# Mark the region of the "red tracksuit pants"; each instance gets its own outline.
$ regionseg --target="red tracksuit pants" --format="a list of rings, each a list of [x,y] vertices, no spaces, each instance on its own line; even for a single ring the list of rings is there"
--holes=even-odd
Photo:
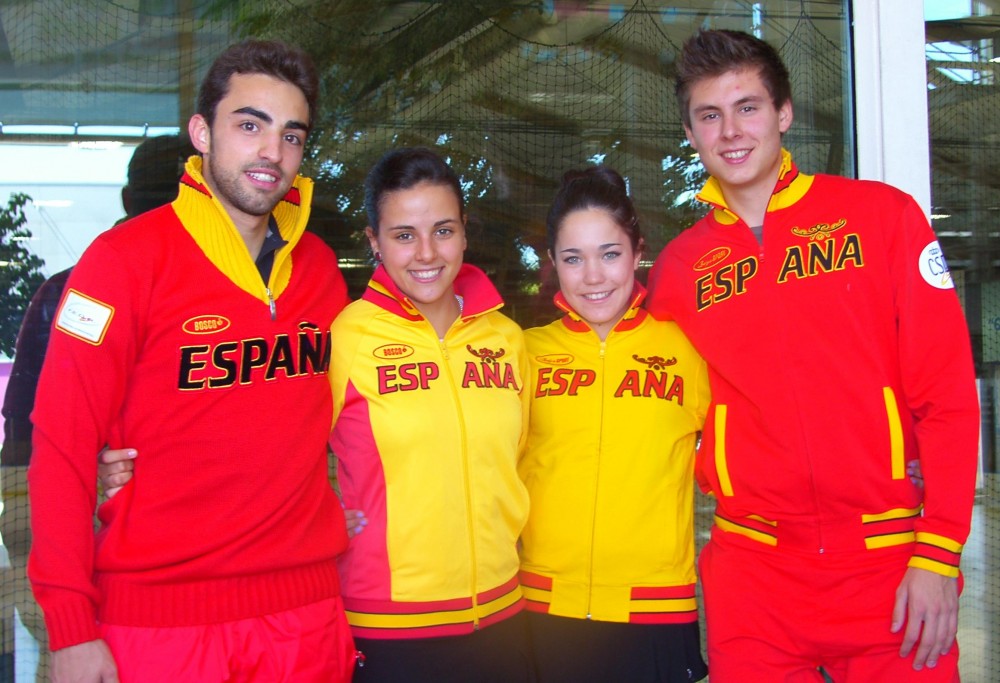
[[[343,610],[342,600],[338,597],[274,614],[211,625],[152,628],[101,624],[101,633],[115,658],[121,683],[273,683],[348,683],[353,675],[355,648]]]
[[[896,589],[906,571],[911,549],[908,545],[876,550],[856,550],[821,553],[767,546],[715,527],[698,561],[705,602],[708,664],[712,683],[820,683],[824,680],[817,668],[822,667],[835,683],[957,683],[958,643],[948,654],[940,657],[936,667],[913,671],[912,663],[916,645],[906,659],[898,656],[905,628],[894,634],[890,629]]]

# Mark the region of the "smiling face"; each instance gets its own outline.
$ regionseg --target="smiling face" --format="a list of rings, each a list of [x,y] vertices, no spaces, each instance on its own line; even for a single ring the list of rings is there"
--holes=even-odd
[[[603,340],[628,309],[641,254],[632,248],[630,239],[624,228],[618,224],[610,213],[601,209],[591,208],[568,213],[559,224],[554,250],[550,255],[557,272],[561,291],[566,300]]]
[[[299,88],[285,81],[263,74],[235,74],[230,77],[228,92],[219,102],[211,125],[200,115],[193,116],[188,128],[191,140],[203,157],[203,175],[206,182],[241,231],[251,231],[266,226],[268,215],[289,190],[301,164],[309,122],[309,111],[307,101]]]
[[[453,283],[462,265],[466,247],[465,220],[453,189],[449,185],[421,182],[410,188],[385,193],[379,204],[379,224],[377,233],[370,225],[366,230],[373,252],[380,254],[382,265],[391,279],[427,319],[435,319],[437,311],[457,309],[454,297]]]
[[[769,197],[775,185],[781,162],[781,136],[790,127],[792,120],[792,106],[790,100],[777,109],[757,69],[744,68],[701,80],[691,85],[689,110],[691,122],[685,129],[688,140],[698,153],[707,171],[719,181],[727,200],[732,201],[731,195]]]

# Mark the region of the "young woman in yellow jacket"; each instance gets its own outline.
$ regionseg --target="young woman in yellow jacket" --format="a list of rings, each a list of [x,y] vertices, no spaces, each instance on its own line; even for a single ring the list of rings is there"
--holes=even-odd
[[[531,406],[527,444],[518,468],[530,496],[529,520],[522,536],[521,572],[538,672],[542,681],[659,683],[701,680],[707,673],[701,656],[695,588],[695,554],[693,530],[693,468],[696,443],[710,398],[705,364],[675,323],[653,320],[641,306],[646,289],[634,278],[643,248],[637,217],[621,175],[603,166],[567,173],[547,217],[548,247],[561,286],[554,303],[565,315],[551,324],[524,332],[532,374],[529,383]]]
[[[521,328],[499,311],[504,302],[484,272],[462,261],[466,244],[464,198],[455,172],[436,154],[425,147],[390,150],[370,171],[366,180],[367,236],[378,264],[365,292],[339,315],[332,327],[333,348],[330,369],[334,422],[331,444],[339,460],[338,479],[345,507],[363,511],[368,524],[339,559],[344,606],[362,658],[355,673],[355,683],[371,681],[530,683],[534,675],[524,620],[516,544],[527,515],[528,498],[515,466],[526,434],[528,365]]]

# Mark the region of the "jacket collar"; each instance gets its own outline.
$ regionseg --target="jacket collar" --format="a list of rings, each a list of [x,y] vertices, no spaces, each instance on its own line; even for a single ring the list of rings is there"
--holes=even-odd
[[[172,205],[183,226],[210,260],[240,288],[263,301],[268,302],[267,288],[276,299],[290,281],[292,266],[292,251],[304,233],[309,218],[313,187],[313,180],[297,175],[290,190],[271,212],[281,236],[288,244],[277,251],[269,282],[265,287],[241,235],[225,209],[208,187],[202,174],[202,157],[195,155],[188,159],[181,181],[179,193]]]
[[[493,284],[482,270],[464,262],[457,275],[453,285],[455,293],[463,298],[463,303],[461,320],[466,321],[502,307],[504,302]],[[423,316],[416,307],[391,279],[383,266],[378,264],[361,298],[374,304],[387,311],[409,320],[423,320]]]
[[[612,329],[613,332],[626,331],[638,327],[649,313],[640,306],[648,293],[644,286],[637,280],[635,280],[628,309]],[[562,319],[564,326],[572,332],[589,332],[592,328],[571,306],[559,290],[553,299],[556,306],[566,314]]]
[[[789,150],[782,148],[782,161],[778,174],[778,178],[767,208],[768,213],[792,206],[804,196],[814,180],[814,176],[801,173],[794,162]],[[713,206],[715,220],[724,225],[734,224],[740,220],[736,214],[730,211],[723,194],[721,184],[714,176],[709,179],[695,198]]]

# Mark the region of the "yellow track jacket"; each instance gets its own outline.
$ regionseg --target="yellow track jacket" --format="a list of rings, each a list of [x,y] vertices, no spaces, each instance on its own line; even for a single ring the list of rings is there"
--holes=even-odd
[[[524,332],[531,364],[531,409],[529,437],[519,470],[529,492],[532,507],[523,536],[521,579],[530,610],[574,618],[637,623],[681,623],[697,621],[693,519],[693,473],[696,442],[710,400],[706,365],[676,325],[654,320],[639,306],[646,292],[637,282],[630,309],[603,343],[558,294],[555,303],[568,313],[559,321]]]
[[[379,266],[361,300],[349,305],[334,322],[331,373],[335,424],[331,444],[338,458],[338,478],[345,507],[364,510],[369,523],[340,558],[343,600],[355,636],[370,638],[414,638],[466,634],[517,613],[525,604],[517,581],[518,561],[516,542],[527,518],[528,496],[515,468],[526,431],[528,401],[525,389],[528,367],[521,328],[497,310],[504,302],[483,272],[465,264],[456,279],[455,291],[465,299],[463,313],[442,340]]]

